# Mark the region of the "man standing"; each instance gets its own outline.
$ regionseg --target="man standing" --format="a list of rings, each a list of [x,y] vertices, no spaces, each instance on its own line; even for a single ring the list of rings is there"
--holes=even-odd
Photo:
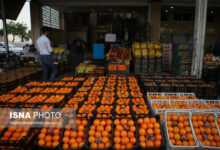
[[[48,28],[44,27],[42,29],[42,35],[38,38],[36,43],[38,52],[40,53],[40,58],[43,70],[43,81],[46,81],[47,80],[47,76],[48,68],[52,71],[52,73],[50,77],[50,81],[53,81],[55,77],[56,73],[56,68],[50,55],[51,55],[52,51],[52,50],[51,46],[50,41],[47,36],[48,36],[49,32]]]
[[[73,40],[73,45],[74,45],[80,58],[84,59],[83,58],[83,42],[78,36],[77,38],[74,42]]]
[[[218,39],[217,42],[216,42],[214,47],[213,54],[216,56],[220,56],[220,43]]]

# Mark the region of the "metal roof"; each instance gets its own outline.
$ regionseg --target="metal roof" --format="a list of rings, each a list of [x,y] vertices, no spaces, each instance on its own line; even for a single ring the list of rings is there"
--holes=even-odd
[[[24,4],[26,0],[4,0],[5,5],[5,9],[6,19],[16,20],[20,12],[23,7]],[[2,16],[0,11],[0,19],[2,19]],[[1,1],[0,3],[0,9],[1,7]]]

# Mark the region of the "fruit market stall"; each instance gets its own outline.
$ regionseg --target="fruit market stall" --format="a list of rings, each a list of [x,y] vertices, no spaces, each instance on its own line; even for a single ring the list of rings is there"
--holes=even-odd
[[[132,51],[135,59],[134,60],[134,70],[135,74],[145,73],[150,72],[162,72],[163,61],[162,56],[163,56],[162,49],[162,44],[157,42],[134,42],[132,45]]]
[[[149,80],[150,82],[163,79],[164,76],[169,80],[169,75],[162,73],[163,77],[155,76],[150,76],[146,78],[141,77],[140,79],[133,75],[119,76],[120,75],[78,77],[72,76],[67,76],[58,81],[50,82],[32,81],[17,87],[9,92],[0,95],[0,108],[46,108],[50,110],[57,108],[61,108],[61,110],[75,110],[67,118],[67,123],[64,127],[56,126],[52,128],[48,127],[40,128],[17,128],[13,126],[0,130],[0,148],[25,149],[75,149],[169,149],[167,148],[175,149],[220,148],[220,135],[219,131],[220,117],[219,113],[220,109],[220,100],[201,100],[195,93],[179,92],[150,92],[142,87],[145,81]],[[16,142],[12,145],[7,144],[12,140]],[[185,80],[189,80],[188,76]]]

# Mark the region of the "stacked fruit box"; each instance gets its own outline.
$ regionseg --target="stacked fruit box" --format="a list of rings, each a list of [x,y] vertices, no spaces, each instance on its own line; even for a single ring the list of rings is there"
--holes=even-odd
[[[199,148],[199,144],[196,137],[192,124],[190,120],[190,113],[188,112],[166,112],[165,115],[165,121],[164,119],[165,125],[165,134],[167,147],[170,149],[195,149]]]

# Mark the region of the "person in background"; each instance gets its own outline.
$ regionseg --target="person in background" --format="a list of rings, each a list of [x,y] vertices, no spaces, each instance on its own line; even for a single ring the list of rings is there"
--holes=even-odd
[[[220,43],[218,39],[217,42],[215,44],[213,51],[213,55],[218,56],[220,56]]]
[[[40,54],[40,60],[42,65],[43,71],[43,81],[46,81],[47,79],[47,77],[48,67],[52,72],[49,80],[52,81],[53,81],[56,75],[56,71],[57,71],[52,58],[51,56],[52,50],[49,38],[47,37],[49,34],[49,29],[45,27],[43,27],[42,30],[42,35],[38,38],[36,43],[37,49],[37,50]]]
[[[212,46],[210,44],[209,47],[207,49],[205,54],[212,54]]]
[[[73,45],[75,45],[77,51],[80,58],[81,57],[83,60],[83,42],[78,36],[77,39],[73,41]]]

